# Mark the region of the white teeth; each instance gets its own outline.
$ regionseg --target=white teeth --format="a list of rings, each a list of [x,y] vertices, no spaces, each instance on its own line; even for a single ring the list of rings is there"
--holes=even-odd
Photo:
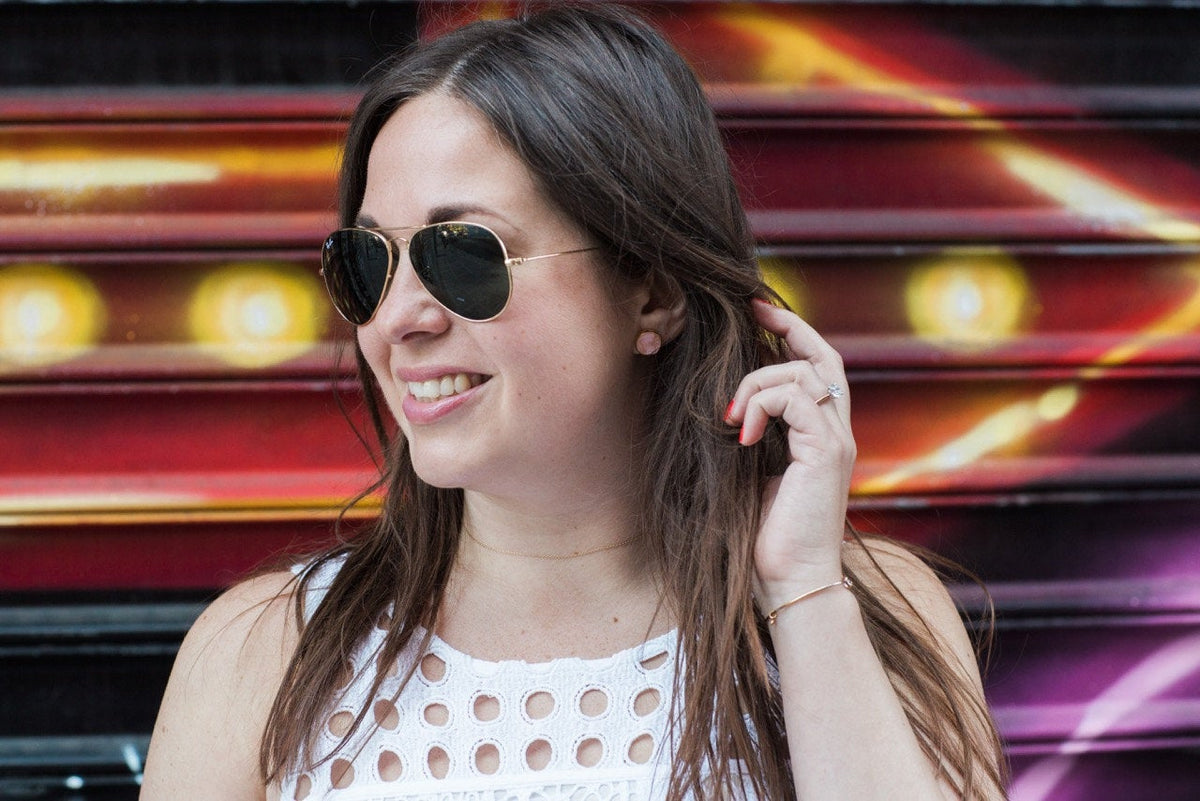
[[[407,387],[410,394],[415,398],[422,401],[430,402],[458,394],[480,384],[483,380],[482,376],[463,373],[445,375],[438,379],[432,379],[424,381],[408,382]]]

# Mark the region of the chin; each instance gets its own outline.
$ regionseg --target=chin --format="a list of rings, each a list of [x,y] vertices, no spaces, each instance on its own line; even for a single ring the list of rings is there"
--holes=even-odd
[[[432,487],[440,489],[464,489],[462,483],[447,479],[442,479],[437,476],[433,476],[417,471],[417,475],[419,479],[426,484]]]
[[[444,489],[465,488],[470,482],[461,459],[448,459],[442,456],[435,456],[425,453],[416,453],[410,446],[410,457],[414,471],[419,479],[431,486]]]

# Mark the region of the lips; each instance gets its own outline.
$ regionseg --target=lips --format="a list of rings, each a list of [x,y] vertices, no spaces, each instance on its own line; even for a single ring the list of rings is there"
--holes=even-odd
[[[425,403],[431,403],[451,397],[464,392],[485,382],[488,377],[478,374],[460,372],[446,374],[425,380],[417,381],[406,381],[408,394],[418,401]]]

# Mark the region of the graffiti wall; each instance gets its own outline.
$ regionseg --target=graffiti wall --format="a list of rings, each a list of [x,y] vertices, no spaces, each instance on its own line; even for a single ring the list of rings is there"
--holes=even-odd
[[[842,351],[851,374],[859,450],[852,511],[857,525],[923,544],[964,563],[986,581],[999,614],[987,688],[1010,749],[1015,801],[1193,799],[1200,788],[1200,65],[1200,10],[1175,4],[875,3],[638,3],[690,57],[717,111],[760,245],[761,264],[778,291]],[[15,711],[40,706],[74,680],[94,694],[92,711],[0,719],[0,785],[58,774],[21,763],[15,743],[43,737],[69,763],[68,738],[86,735],[97,777],[134,774],[173,647],[204,596],[273,554],[324,540],[344,501],[370,483],[376,467],[345,421],[357,419],[346,328],[325,305],[315,248],[332,224],[338,144],[365,62],[351,69],[335,54],[432,35],[479,16],[512,12],[505,3],[293,5],[290,20],[339,11],[318,47],[280,53],[258,77],[214,68],[237,59],[218,46],[190,72],[175,49],[155,55],[163,67],[112,66],[99,89],[64,66],[65,75],[0,63],[12,80],[0,106],[0,667],[0,701]],[[144,697],[136,703],[69,668],[95,609],[124,610],[89,640],[112,675],[134,675]],[[6,8],[7,31],[89,21],[85,10]],[[174,42],[189,40],[165,10],[137,4],[119,13]],[[319,50],[330,71],[296,77],[285,66]],[[957,590],[968,614],[982,610],[982,595],[967,584]],[[349,525],[377,511],[369,497],[349,513]],[[60,664],[29,649],[50,642],[64,655]],[[145,647],[140,658],[117,647],[135,640]]]

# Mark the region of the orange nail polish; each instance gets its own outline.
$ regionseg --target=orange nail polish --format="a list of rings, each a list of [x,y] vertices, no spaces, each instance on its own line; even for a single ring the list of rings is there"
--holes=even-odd
[[[727,423],[731,423],[731,416],[736,400],[736,399],[730,401],[724,414],[723,421]]]
[[[744,426],[740,431],[738,441],[739,439],[739,444],[744,445],[746,444],[746,432]]]

